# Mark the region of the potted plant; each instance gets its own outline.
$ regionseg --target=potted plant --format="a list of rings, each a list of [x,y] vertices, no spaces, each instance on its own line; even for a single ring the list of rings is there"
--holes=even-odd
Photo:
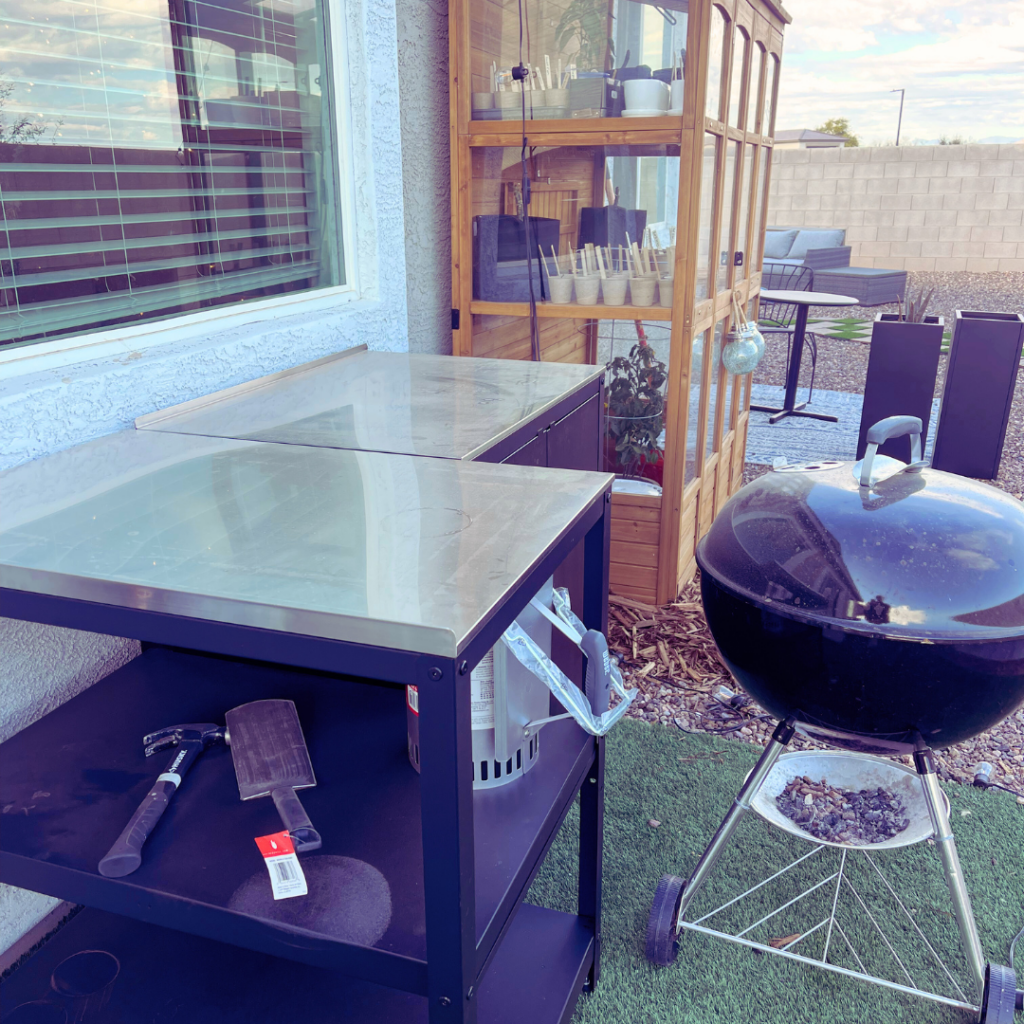
[[[667,379],[666,365],[656,358],[653,350],[641,333],[637,342],[631,349],[628,357],[617,357],[608,364],[606,432],[606,464],[609,471],[625,477],[645,477],[662,485],[664,452],[659,443],[665,423],[665,399],[662,390]]]
[[[925,292],[923,288],[914,296],[908,288],[906,303],[899,301],[897,313],[878,313],[873,324],[857,452],[857,459],[863,458],[866,447],[866,433],[874,423],[893,415],[910,415],[919,417],[923,425],[922,446],[926,443],[933,402],[944,328],[943,317],[926,313],[934,289]],[[879,448],[879,453],[910,462],[910,438],[903,436],[888,441]]]
[[[998,475],[1024,342],[1024,314],[1007,312],[956,310],[934,447],[933,468],[980,479],[993,479]]]

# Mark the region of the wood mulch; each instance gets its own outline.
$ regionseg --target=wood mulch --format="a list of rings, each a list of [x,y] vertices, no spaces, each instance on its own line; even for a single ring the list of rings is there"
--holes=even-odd
[[[744,693],[722,661],[704,618],[698,578],[686,585],[677,600],[658,608],[616,595],[609,596],[609,646],[617,656],[627,687],[641,690],[626,716],[688,731],[709,733],[764,746],[777,722]],[[993,781],[1024,795],[1024,710],[1020,710],[986,733],[935,755],[940,776],[964,783],[973,782],[973,765],[982,760],[994,765]],[[790,744],[790,749],[827,749],[822,745],[798,735]]]

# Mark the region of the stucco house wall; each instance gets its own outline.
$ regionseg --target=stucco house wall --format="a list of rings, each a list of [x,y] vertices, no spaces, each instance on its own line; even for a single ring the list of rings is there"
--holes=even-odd
[[[1024,143],[997,145],[926,146],[775,150],[769,198],[769,225],[845,228],[853,265],[915,271],[1024,271]]]
[[[311,298],[255,315],[229,315],[185,329],[167,321],[146,338],[114,332],[101,342],[81,349],[50,345],[42,358],[30,346],[14,351],[0,366],[0,470],[130,426],[137,416],[361,343],[380,350],[451,351],[446,76],[423,71],[447,66],[447,9],[428,0],[343,0],[351,110],[351,143],[359,295],[342,301]],[[134,641],[0,618],[0,742],[136,656],[140,648]],[[0,953],[16,945],[59,901],[0,884]]]

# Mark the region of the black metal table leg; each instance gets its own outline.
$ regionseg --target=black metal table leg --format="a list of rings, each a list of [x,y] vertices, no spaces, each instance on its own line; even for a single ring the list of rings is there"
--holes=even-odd
[[[473,825],[472,744],[470,717],[470,672],[459,673],[451,659],[425,657],[420,661],[419,684],[422,831],[429,1018],[430,1024],[476,1024],[477,1002],[472,989],[476,973],[474,829]]]
[[[599,979],[601,938],[601,884],[603,857],[604,779],[605,739],[596,737],[594,760],[580,791],[580,823],[578,913],[592,924],[594,931],[594,957],[588,984],[591,991]],[[585,572],[584,579],[584,598],[581,619],[588,628],[607,633],[608,619],[608,584],[610,549],[611,492],[605,495],[604,515],[587,533],[584,543]]]
[[[838,422],[838,418],[832,415],[805,411],[806,403],[796,403],[796,396],[804,346],[809,307],[802,303],[797,305],[797,315],[794,331],[792,350],[786,383],[784,402],[781,408],[756,405],[751,405],[750,410],[770,413],[769,423],[774,424],[790,416],[818,419],[829,422]]]

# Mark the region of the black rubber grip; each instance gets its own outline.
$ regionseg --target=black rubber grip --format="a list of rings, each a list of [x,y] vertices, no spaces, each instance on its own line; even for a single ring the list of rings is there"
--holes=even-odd
[[[143,801],[117,840],[99,863],[98,868],[100,874],[106,877],[123,877],[135,871],[142,863],[142,847],[165,811],[176,788],[172,781],[157,782]]]
[[[610,661],[606,639],[599,631],[589,630],[580,641],[580,646],[587,659],[587,666],[584,687],[584,691],[595,715],[603,715],[609,709],[611,692],[610,681]]]
[[[294,844],[296,852],[306,852],[321,848],[322,842],[320,835],[313,827],[294,789],[290,787],[283,787],[272,790],[272,797],[281,818]]]

